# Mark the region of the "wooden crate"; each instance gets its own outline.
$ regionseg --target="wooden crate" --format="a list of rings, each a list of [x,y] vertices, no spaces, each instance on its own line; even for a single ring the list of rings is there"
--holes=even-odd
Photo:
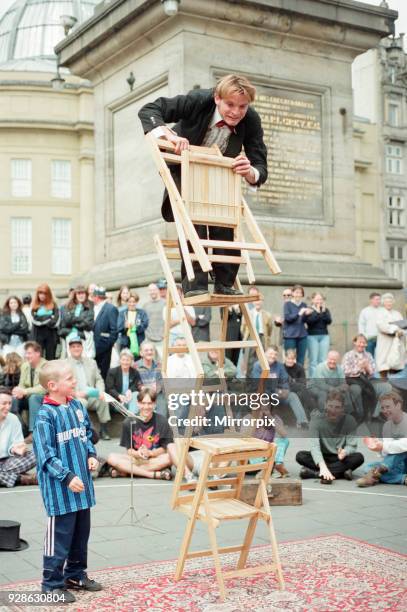
[[[291,506],[302,505],[302,481],[294,478],[285,478],[279,479],[271,478],[267,486],[267,490],[270,506]],[[253,503],[257,490],[257,480],[248,480],[244,482],[240,498],[247,503]]]

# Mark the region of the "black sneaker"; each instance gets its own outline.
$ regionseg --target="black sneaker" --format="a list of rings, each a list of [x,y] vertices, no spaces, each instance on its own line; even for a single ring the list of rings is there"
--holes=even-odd
[[[353,473],[351,469],[349,469],[345,471],[343,475],[345,480],[352,481],[353,479]]]
[[[216,282],[214,288],[214,294],[217,294],[231,296],[243,295],[243,292],[238,289],[236,289],[232,287],[223,285],[222,283]]]
[[[47,593],[52,594],[55,598],[52,603],[59,604],[68,604],[76,602],[76,597],[65,588],[58,588],[56,589],[46,590],[42,590],[42,593],[47,594]]]
[[[300,478],[303,479],[319,478],[319,476],[318,472],[306,467],[302,467],[299,474]]]
[[[74,589],[92,591],[99,591],[103,588],[101,584],[91,579],[85,574],[81,580],[67,579],[65,581],[65,587],[69,589]]]

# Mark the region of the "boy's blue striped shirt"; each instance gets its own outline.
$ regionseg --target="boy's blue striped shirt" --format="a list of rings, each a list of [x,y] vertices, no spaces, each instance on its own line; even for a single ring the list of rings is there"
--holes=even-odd
[[[37,461],[37,470],[38,480],[46,511],[48,516],[58,516],[92,507],[95,503],[94,486],[88,466],[88,458],[97,454],[91,440],[92,433],[89,417],[86,409],[79,400],[71,399],[67,405],[59,405],[46,397],[37,417],[33,433],[33,446]],[[80,493],[74,493],[67,487],[73,476],[78,476],[83,482],[85,489]]]

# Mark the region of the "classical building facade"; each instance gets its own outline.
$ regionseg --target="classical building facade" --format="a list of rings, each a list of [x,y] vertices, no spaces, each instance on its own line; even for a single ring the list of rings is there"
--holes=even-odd
[[[93,227],[94,205],[94,172],[93,95],[90,83],[63,70],[55,84],[65,86],[59,89],[53,87],[51,81],[56,75],[56,57],[53,50],[56,43],[64,37],[64,30],[59,18],[65,14],[76,19],[78,24],[91,16],[98,0],[72,0],[52,3],[48,0],[17,0],[0,20],[0,241],[2,245],[2,257],[0,263],[0,294],[2,298],[9,293],[31,292],[39,283],[46,281],[57,292],[64,292],[79,273],[91,267],[94,261],[94,240]]]
[[[366,260],[384,266],[388,274],[402,282],[403,286],[407,287],[407,105],[407,55],[403,49],[403,34],[398,38],[384,38],[377,47],[356,58],[353,67],[354,95],[354,107],[356,115],[365,119],[356,122],[357,129],[365,130],[361,140],[365,147],[370,148],[370,167],[363,173],[365,177],[373,180],[377,190],[379,209],[375,209],[371,217],[368,211],[369,205],[365,201],[365,213],[359,219],[358,233],[360,250],[365,252]],[[376,245],[374,249],[370,247],[373,239]],[[373,238],[372,229],[373,224],[376,228]],[[369,133],[374,134],[373,140],[369,137]]]

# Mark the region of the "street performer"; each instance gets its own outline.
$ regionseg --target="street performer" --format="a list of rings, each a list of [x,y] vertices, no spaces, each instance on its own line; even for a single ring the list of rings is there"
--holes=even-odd
[[[225,156],[234,158],[233,171],[243,177],[255,189],[267,180],[267,151],[263,138],[263,131],[259,114],[249,105],[254,101],[256,92],[255,88],[246,77],[232,74],[224,77],[219,81],[214,89],[195,89],[184,95],[179,95],[172,98],[161,97],[154,101],[143,106],[138,113],[145,133],[151,132],[156,138],[164,138],[175,145],[175,153],[179,154],[190,145],[205,146],[217,145]],[[241,293],[233,285],[239,268],[238,264],[213,263],[214,293],[233,296]],[[208,293],[208,273],[203,272],[198,262],[193,262],[195,278],[192,282],[188,281],[184,261],[181,268],[182,286],[185,298]],[[233,241],[233,228],[196,225],[197,234],[202,239],[224,240]],[[169,222],[174,221],[168,196],[165,192],[162,210],[163,218]],[[178,187],[180,186],[180,165],[172,165],[171,172]],[[234,250],[215,249],[214,253],[220,255],[240,255],[240,251]],[[172,129],[164,124],[176,122]]]

